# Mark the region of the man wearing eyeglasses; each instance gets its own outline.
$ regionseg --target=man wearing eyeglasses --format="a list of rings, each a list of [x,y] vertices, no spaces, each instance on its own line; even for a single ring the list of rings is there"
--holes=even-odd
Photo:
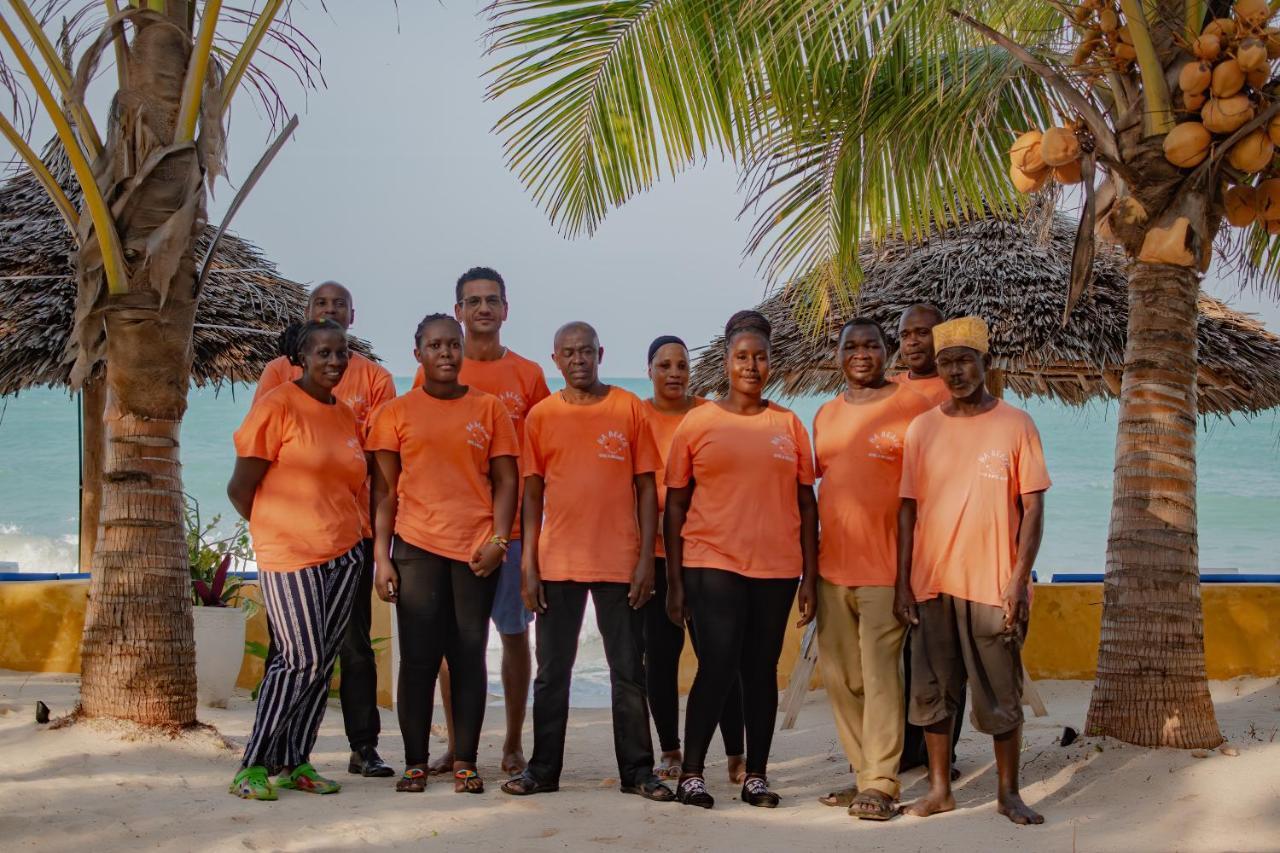
[[[488,267],[473,267],[456,280],[454,314],[464,328],[463,361],[459,381],[500,398],[512,418],[518,439],[523,448],[525,417],[531,407],[550,394],[541,367],[502,346],[500,334],[508,315],[505,281],[498,272]],[[503,749],[502,770],[514,776],[523,772],[526,764],[521,740],[531,676],[531,656],[528,629],[533,617],[521,600],[521,546],[517,524],[500,571],[499,582],[491,617],[503,643],[502,680],[506,709],[507,730]],[[447,667],[442,666],[440,677],[442,700],[450,732],[449,749],[430,767],[432,774],[453,772],[452,715]],[[424,382],[421,366],[414,382],[415,388]]]

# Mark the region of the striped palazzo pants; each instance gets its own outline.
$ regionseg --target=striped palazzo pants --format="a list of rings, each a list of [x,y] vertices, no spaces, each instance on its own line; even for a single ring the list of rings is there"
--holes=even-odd
[[[242,767],[262,765],[270,769],[294,767],[308,762],[324,715],[333,669],[351,612],[363,565],[363,543],[357,543],[351,550],[326,563],[290,572],[260,571],[259,582],[278,654],[269,662],[260,689],[253,730],[242,760]]]

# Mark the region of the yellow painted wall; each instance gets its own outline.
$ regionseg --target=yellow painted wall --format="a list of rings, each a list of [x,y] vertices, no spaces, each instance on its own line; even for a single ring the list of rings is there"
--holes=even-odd
[[[36,672],[78,672],[79,650],[88,586],[88,581],[0,582],[0,668]],[[1280,584],[1215,584],[1202,587],[1208,675],[1214,679],[1280,675]],[[1038,584],[1034,597],[1032,625],[1023,657],[1032,676],[1039,679],[1093,679],[1100,627],[1102,588],[1100,584]],[[783,687],[799,652],[802,631],[794,628],[788,632],[779,666],[779,685]],[[388,708],[391,702],[390,653],[386,650],[379,655],[379,702]],[[390,637],[390,606],[373,598],[373,637]],[[246,655],[239,677],[240,687],[251,688],[261,677],[262,660]],[[249,621],[245,638],[266,643],[265,613],[260,611]],[[681,664],[681,688],[688,690],[696,664],[688,643]],[[257,596],[257,585],[247,585],[248,593]]]

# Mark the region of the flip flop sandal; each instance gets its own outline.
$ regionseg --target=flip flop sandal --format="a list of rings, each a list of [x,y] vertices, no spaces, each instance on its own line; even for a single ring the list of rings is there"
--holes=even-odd
[[[276,780],[275,784],[277,788],[291,789],[309,793],[322,794],[332,794],[341,791],[341,783],[319,775],[310,763],[303,763],[286,776],[282,776]]]
[[[266,801],[277,801],[278,796],[268,777],[267,771],[264,766],[256,765],[241,769],[234,778],[229,788],[229,792],[243,799]]]
[[[424,769],[414,767],[406,769],[394,787],[397,792],[408,792],[419,793],[424,792],[427,786],[428,774]]]
[[[669,764],[661,765],[655,769],[655,774],[658,778],[666,780],[677,779],[681,776],[682,768],[681,763],[675,762]]]
[[[830,807],[836,807],[847,808],[852,805],[859,792],[857,786],[852,786],[847,788],[833,791],[822,797],[817,798],[819,803]]]
[[[526,772],[507,781],[501,786],[501,790],[505,793],[516,796],[525,796],[549,792],[554,792],[559,790],[558,783],[545,783],[537,780]]]
[[[848,807],[848,815],[865,820],[888,821],[898,814],[893,801],[888,795],[878,791],[868,790],[858,795]]]
[[[459,793],[480,794],[484,793],[484,784],[482,779],[475,770],[467,769],[461,769],[454,772],[455,785],[454,792]]]

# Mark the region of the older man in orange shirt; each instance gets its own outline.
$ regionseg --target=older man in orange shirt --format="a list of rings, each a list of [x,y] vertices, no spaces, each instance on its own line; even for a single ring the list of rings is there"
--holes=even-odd
[[[1038,431],[1028,414],[988,394],[984,379],[990,362],[987,325],[979,317],[963,317],[933,328],[939,373],[948,385],[953,399],[913,420],[904,439],[895,612],[902,623],[912,625],[912,681],[908,718],[924,728],[929,757],[929,792],[903,810],[907,815],[924,816],[955,809],[950,773],[950,741],[953,719],[968,681],[976,729],[993,736],[998,786],[998,810],[1016,824],[1041,824],[1044,818],[1022,802],[1018,779],[1023,715],[1021,650],[1029,623],[1032,567],[1042,539],[1044,494],[1050,485]]]

